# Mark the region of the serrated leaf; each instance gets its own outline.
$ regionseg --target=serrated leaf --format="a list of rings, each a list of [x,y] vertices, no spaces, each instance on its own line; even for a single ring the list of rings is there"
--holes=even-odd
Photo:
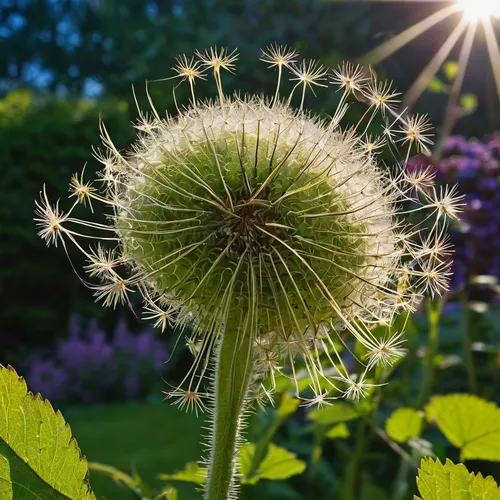
[[[310,419],[321,425],[334,424],[347,421],[358,418],[360,415],[358,411],[351,405],[343,402],[337,402],[332,405],[317,409],[311,412],[308,417]]]
[[[480,474],[476,476],[468,471],[463,464],[455,464],[448,459],[444,465],[438,460],[434,461],[430,458],[424,458],[421,462],[417,480],[418,491],[421,497],[414,496],[415,500],[498,500],[500,497],[500,490],[491,475],[485,478]]]
[[[178,471],[174,473],[170,474],[162,474],[158,475],[159,479],[166,480],[170,480],[186,482],[201,485],[205,483],[207,475],[207,469],[201,467],[195,462],[189,462],[182,471]]]
[[[28,392],[24,379],[10,366],[6,368],[0,364],[0,499],[5,500],[13,499],[18,500],[95,500],[95,496],[92,492],[88,483],[88,469],[86,459],[81,457],[80,451],[68,425],[60,412],[54,412],[51,404],[39,395],[34,396]]]
[[[241,479],[242,484],[256,484],[260,479],[283,480],[303,472],[306,467],[306,463],[298,459],[295,454],[283,448],[281,448],[271,443],[265,458],[261,463],[257,471],[252,477],[248,477],[252,461],[252,458],[255,451],[255,444],[251,443],[246,443],[241,449],[239,455]]]
[[[393,412],[392,414],[386,422],[385,429],[388,435],[395,441],[400,443],[404,443],[410,439],[420,437],[422,429],[423,417],[422,413],[411,408],[400,408]]]
[[[325,437],[329,439],[345,439],[349,437],[350,435],[349,429],[345,423],[340,423],[336,425],[335,425],[329,430],[325,433]]]
[[[451,444],[461,449],[461,460],[470,459],[478,459],[496,461],[500,461],[500,409],[493,403],[469,394],[453,394],[455,395],[437,396],[432,399],[425,409],[425,413],[427,420],[435,423]]]
[[[459,64],[455,61],[449,61],[444,64],[443,68],[446,78],[450,81],[454,80],[457,74],[459,69]]]

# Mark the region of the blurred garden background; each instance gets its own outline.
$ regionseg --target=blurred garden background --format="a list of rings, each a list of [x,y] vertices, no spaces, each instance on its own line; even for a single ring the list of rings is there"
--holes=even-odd
[[[163,400],[162,391],[183,377],[191,357],[182,337],[170,331],[161,332],[135,316],[131,308],[104,309],[93,302],[92,294],[76,277],[62,247],[49,250],[37,236],[33,218],[36,198],[44,184],[53,198],[66,196],[70,176],[85,167],[90,179],[100,167],[91,150],[99,145],[99,119],[104,121],[118,148],[124,148],[135,138],[132,124],[138,116],[131,88],[133,84],[141,107],[148,108],[144,81],[168,78],[177,55],[216,45],[238,49],[237,73],[227,77],[224,87],[273,94],[276,76],[259,59],[261,49],[273,42],[285,44],[333,68],[344,60],[369,64],[370,52],[454,2],[342,2],[323,0],[0,0],[0,363],[13,365],[34,392],[39,392],[63,412],[89,461],[110,465],[157,488],[166,481],[177,488],[180,500],[198,498],[192,483],[157,476],[176,472],[200,458],[203,418],[185,414]],[[431,164],[439,183],[457,182],[467,201],[462,220],[451,229],[456,250],[452,287],[446,298],[428,303],[408,321],[407,357],[386,376],[390,384],[358,408],[343,402],[323,410],[310,411],[289,402],[285,386],[275,409],[254,412],[249,429],[249,438],[265,447],[272,441],[307,465],[304,471],[285,481],[256,481],[243,487],[242,498],[383,500],[413,499],[419,458],[430,455],[465,462],[469,470],[500,478],[500,427],[494,425],[487,437],[494,450],[485,461],[466,454],[429,416],[425,406],[431,396],[468,392],[496,404],[500,402],[500,126],[500,52],[493,50],[486,26],[478,26],[465,73],[460,40],[451,45],[448,38],[464,14],[457,10],[386,58],[374,53],[373,71],[393,81],[405,96],[445,43],[451,46],[419,92],[413,110],[429,114],[435,127],[436,150],[431,158],[416,157],[409,165]],[[93,471],[90,480],[98,498],[117,499],[142,498],[123,488],[124,479]],[[147,86],[157,109],[175,112],[171,82],[152,82]],[[411,418],[418,420],[414,433],[400,435],[386,423],[398,408],[414,409]],[[333,109],[338,97],[333,90],[307,96],[307,107],[320,113]],[[487,21],[497,42],[500,36],[500,18]],[[213,88],[203,82],[197,88],[198,96],[213,96]],[[187,100],[187,85],[176,89],[178,102]],[[75,258],[74,268],[84,265]]]

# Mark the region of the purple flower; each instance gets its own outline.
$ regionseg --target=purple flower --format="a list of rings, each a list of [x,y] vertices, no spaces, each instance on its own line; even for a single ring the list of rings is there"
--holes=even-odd
[[[500,265],[499,261],[500,249],[500,182],[500,134],[490,138],[487,142],[455,136],[449,138],[443,148],[444,155],[440,162],[434,165],[437,181],[445,183],[458,183],[460,192],[466,195],[466,206],[459,225],[453,228],[451,235],[455,248],[452,283],[455,288],[469,283],[471,277],[477,275],[492,275],[500,278]]]
[[[90,321],[86,329],[82,328],[82,323],[74,313],[70,318],[68,329],[68,337],[58,343],[49,359],[39,354],[32,355],[27,363],[27,379],[33,390],[41,392],[43,396],[58,402],[63,401],[104,402],[117,399],[144,398],[160,385],[165,367],[164,363],[168,358],[168,350],[152,331],[144,331],[138,334],[130,330],[124,318],[120,318],[112,336],[101,329],[95,320]]]

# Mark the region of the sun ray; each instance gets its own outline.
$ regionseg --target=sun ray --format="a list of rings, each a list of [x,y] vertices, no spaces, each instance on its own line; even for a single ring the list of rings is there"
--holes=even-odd
[[[489,57],[496,84],[497,92],[500,100],[500,50],[491,21],[489,19],[485,19],[483,22]]]
[[[467,28],[467,20],[463,18],[446,40],[430,62],[424,69],[416,80],[412,85],[406,94],[402,102],[402,108],[411,108],[425,90],[428,84],[440,69],[453,48]]]
[[[423,20],[413,25],[386,42],[385,42],[361,58],[363,62],[371,64],[378,64],[407,44],[424,33],[431,28],[451,15],[460,11],[460,7],[455,4],[444,8],[434,13]]]
[[[464,61],[468,62],[477,31],[477,26],[481,22],[484,27],[486,42],[495,82],[497,93],[500,100],[500,49],[493,22],[500,19],[500,2],[493,0],[447,0],[449,5],[440,9],[396,35],[390,40],[383,43],[360,58],[361,62],[365,64],[377,64],[383,61],[442,21],[457,13],[462,13],[461,18],[431,60],[425,67],[410,88],[403,100],[401,109],[406,110],[410,109],[424,92],[432,78],[436,75],[459,40],[464,37],[464,48],[461,52],[463,57],[459,64],[459,70],[451,89],[445,121],[446,129],[450,133],[458,117],[452,118],[451,113],[457,115],[456,108],[465,76],[467,63],[463,68]],[[345,2],[356,1],[375,3],[442,3],[441,0],[340,0]]]
[[[474,21],[469,24],[461,49],[458,61],[458,71],[452,86],[449,97],[440,141],[437,145],[436,150],[436,156],[439,158],[444,139],[448,137],[454,126],[458,117],[457,114],[457,107],[462,87],[471,53],[477,29],[478,21]]]

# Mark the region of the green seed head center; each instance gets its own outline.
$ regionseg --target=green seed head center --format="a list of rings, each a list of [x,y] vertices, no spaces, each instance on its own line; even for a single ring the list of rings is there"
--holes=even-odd
[[[234,206],[231,212],[221,212],[221,217],[218,229],[218,233],[222,236],[222,241],[229,246],[229,255],[233,258],[248,250],[250,254],[258,254],[262,252],[268,252],[272,244],[272,237],[268,233],[274,234],[279,232],[276,226],[278,222],[279,216],[272,203],[268,201],[260,199],[245,200]]]

